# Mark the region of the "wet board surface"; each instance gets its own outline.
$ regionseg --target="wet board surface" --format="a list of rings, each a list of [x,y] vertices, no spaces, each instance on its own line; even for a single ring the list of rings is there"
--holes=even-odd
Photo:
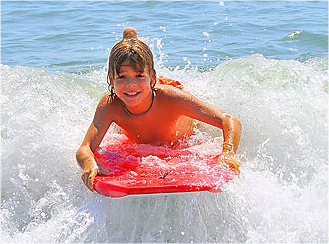
[[[226,165],[218,164],[218,159],[221,154],[200,154],[196,151],[186,150],[176,150],[160,147],[154,147],[146,145],[120,144],[122,145],[109,145],[98,150],[95,154],[96,159],[101,167],[108,171],[106,175],[98,174],[94,181],[94,187],[97,192],[103,195],[111,197],[121,197],[129,195],[171,193],[205,191],[221,192],[222,187],[234,178],[234,173]]]

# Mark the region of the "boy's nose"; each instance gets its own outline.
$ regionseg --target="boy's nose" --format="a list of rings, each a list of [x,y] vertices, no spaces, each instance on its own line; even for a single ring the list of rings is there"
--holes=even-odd
[[[137,83],[136,79],[134,78],[128,78],[127,81],[127,86],[135,86]]]

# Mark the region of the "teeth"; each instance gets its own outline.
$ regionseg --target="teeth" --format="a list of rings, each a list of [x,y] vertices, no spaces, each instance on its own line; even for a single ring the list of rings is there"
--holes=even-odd
[[[137,92],[128,92],[125,94],[131,95],[132,96],[137,94]]]

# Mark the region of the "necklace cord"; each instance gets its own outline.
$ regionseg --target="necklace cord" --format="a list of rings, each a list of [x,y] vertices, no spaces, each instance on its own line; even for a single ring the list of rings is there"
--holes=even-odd
[[[135,114],[129,111],[127,107],[125,105],[123,101],[121,100],[122,105],[126,113],[131,116],[140,116],[145,114],[149,112],[153,106],[154,101],[156,96],[156,93],[154,89],[152,89],[152,100],[151,104],[147,110],[141,113]]]

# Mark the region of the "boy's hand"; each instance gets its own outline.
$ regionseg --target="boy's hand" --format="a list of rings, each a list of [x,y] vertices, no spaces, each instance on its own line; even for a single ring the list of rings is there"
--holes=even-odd
[[[85,168],[83,173],[81,177],[83,181],[87,188],[93,192],[95,192],[95,190],[93,186],[93,182],[99,170],[99,168],[97,166],[93,165],[89,166],[88,164]]]
[[[224,153],[220,156],[219,161],[222,164],[227,164],[233,171],[236,175],[239,175],[240,173],[239,167],[241,166],[241,162],[237,155],[233,152],[222,152]]]

